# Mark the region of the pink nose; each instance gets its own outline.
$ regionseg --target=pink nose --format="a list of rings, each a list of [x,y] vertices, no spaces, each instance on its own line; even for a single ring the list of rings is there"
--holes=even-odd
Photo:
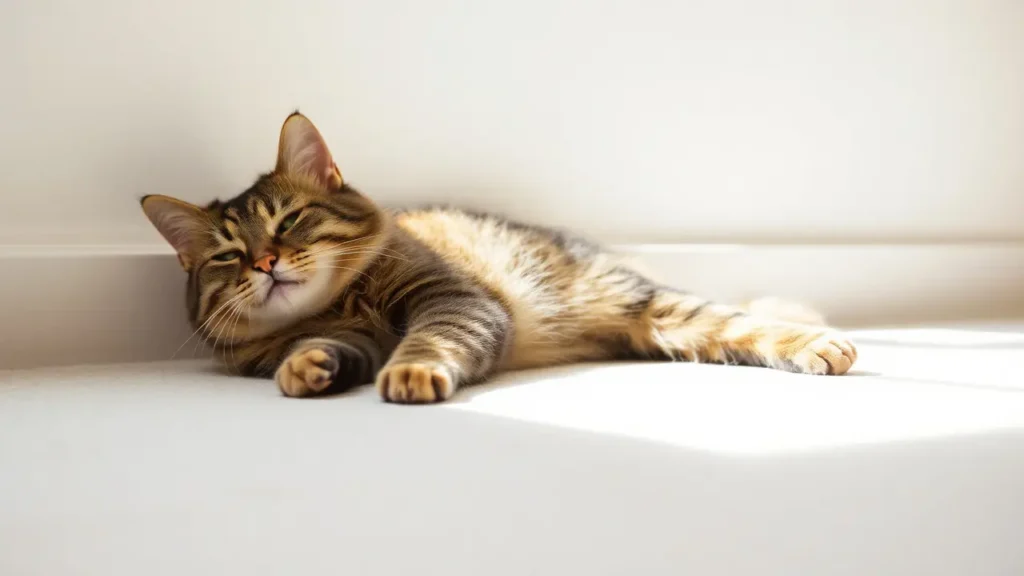
[[[277,258],[274,254],[267,254],[253,261],[253,267],[266,273],[270,273]]]

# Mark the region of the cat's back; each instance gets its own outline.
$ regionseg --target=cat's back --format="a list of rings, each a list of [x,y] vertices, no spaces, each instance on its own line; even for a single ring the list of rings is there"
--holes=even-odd
[[[398,227],[432,249],[450,263],[463,268],[475,275],[488,276],[495,274],[503,276],[508,272],[522,273],[538,265],[556,272],[553,268],[559,265],[577,265],[588,262],[601,254],[601,250],[595,245],[571,234],[548,228],[521,223],[494,215],[446,207],[403,211],[396,214],[395,220]]]

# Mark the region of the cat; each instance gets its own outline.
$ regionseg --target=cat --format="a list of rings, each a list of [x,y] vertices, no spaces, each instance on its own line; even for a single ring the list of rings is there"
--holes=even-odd
[[[496,372],[577,362],[622,359],[679,360],[764,366],[808,374],[844,374],[858,357],[848,337],[817,322],[801,323],[714,302],[653,282],[592,243],[555,231],[455,209],[384,210],[345,182],[320,133],[309,119],[297,112],[286,118],[280,133],[276,168],[235,198],[201,207],[163,195],[148,195],[140,201],[147,217],[175,250],[187,274],[187,309],[192,326],[228,366],[243,374],[274,378],[284,396],[307,397],[374,382],[382,400],[399,403],[429,403],[447,400],[461,387],[481,381]]]

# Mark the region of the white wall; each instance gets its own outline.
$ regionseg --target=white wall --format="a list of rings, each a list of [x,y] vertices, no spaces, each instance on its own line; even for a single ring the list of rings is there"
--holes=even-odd
[[[590,0],[176,0],[172,2],[41,0],[0,3],[0,243],[158,243],[135,203],[141,194],[160,192],[200,201],[241,191],[258,172],[271,168],[279,123],[296,106],[320,125],[348,179],[387,204],[445,200],[504,211],[518,217],[574,227],[619,242],[708,240],[927,241],[1024,240],[1024,3],[1016,0],[806,0],[802,1]]]

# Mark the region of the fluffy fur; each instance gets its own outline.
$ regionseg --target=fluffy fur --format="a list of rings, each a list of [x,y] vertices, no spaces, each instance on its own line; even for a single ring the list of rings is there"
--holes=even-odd
[[[451,397],[460,386],[479,382],[496,371],[607,359],[678,360],[756,365],[812,374],[847,373],[857,356],[850,340],[807,316],[803,322],[786,321],[755,306],[747,309],[714,303],[651,281],[592,244],[555,231],[447,208],[389,213],[345,183],[320,134],[309,120],[296,112],[282,126],[276,168],[237,197],[202,208],[164,196],[148,196],[141,201],[146,215],[175,249],[188,276],[187,309],[195,329],[231,367],[245,374],[274,377],[283,394],[300,398],[374,381],[383,400],[406,403],[438,402]]]

